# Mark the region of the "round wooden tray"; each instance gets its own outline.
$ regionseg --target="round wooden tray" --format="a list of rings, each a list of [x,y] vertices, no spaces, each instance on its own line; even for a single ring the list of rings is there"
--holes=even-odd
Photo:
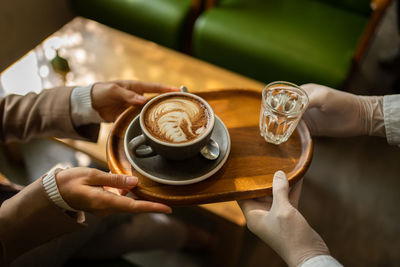
[[[308,168],[312,158],[313,146],[309,131],[305,123],[301,120],[297,128],[286,143],[279,145],[268,144],[259,134],[259,117],[261,102],[261,93],[248,90],[234,89],[216,92],[198,93],[198,95],[208,101],[217,116],[222,120],[229,130],[231,141],[231,153],[223,168],[209,178],[196,184],[175,186],[162,184],[152,181],[134,170],[125,155],[123,143],[126,130],[129,124],[140,112],[139,108],[131,107],[124,111],[116,121],[109,135],[107,143],[107,159],[110,170],[114,173],[133,175],[139,177],[139,183],[133,191],[136,195],[144,199],[155,201],[171,205],[191,205],[259,197],[271,194],[273,174],[278,170],[283,170],[287,175],[290,184],[294,183],[302,177]]]

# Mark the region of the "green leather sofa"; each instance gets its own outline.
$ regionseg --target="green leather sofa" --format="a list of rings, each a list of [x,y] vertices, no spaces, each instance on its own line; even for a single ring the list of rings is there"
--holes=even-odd
[[[90,18],[97,21],[110,26],[132,34],[158,43],[165,46],[178,50],[183,50],[185,43],[185,39],[189,35],[190,17],[192,10],[192,0],[71,0],[70,3],[73,10],[79,15]]]
[[[357,46],[369,19],[371,13],[370,2],[362,0],[219,0],[215,6],[202,14],[195,23],[192,44],[192,53],[197,57],[267,83],[271,81],[280,80],[290,81],[299,84],[310,82],[315,82],[339,88],[343,85],[352,67],[352,60]]]
[[[197,57],[266,83],[277,80],[285,80],[300,84],[310,82],[320,83],[338,88],[344,85],[351,72],[360,61],[372,36],[373,32],[390,0],[307,0],[70,0],[71,6],[77,14],[93,19],[110,26],[174,49],[191,53]],[[196,19],[197,15],[205,6],[206,10]],[[376,7],[372,14],[371,3]]]

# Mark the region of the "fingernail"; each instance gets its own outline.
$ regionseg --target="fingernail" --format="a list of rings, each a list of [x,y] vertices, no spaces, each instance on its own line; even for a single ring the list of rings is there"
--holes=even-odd
[[[147,99],[147,98],[141,95],[137,95],[137,100],[142,101],[146,101]]]
[[[126,179],[126,184],[129,185],[136,185],[138,181],[138,178],[136,177],[131,176],[127,176]]]
[[[286,176],[284,172],[280,170],[276,172],[275,171],[274,178],[275,179],[286,179]]]

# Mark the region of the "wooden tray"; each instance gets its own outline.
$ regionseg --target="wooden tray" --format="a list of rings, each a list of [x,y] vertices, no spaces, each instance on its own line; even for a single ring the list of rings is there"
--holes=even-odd
[[[261,93],[247,90],[233,90],[214,92],[200,93],[196,94],[207,100],[212,107],[216,115],[222,120],[229,130],[231,141],[231,153],[223,168],[210,178],[196,184],[175,186],[157,183],[143,176],[133,169],[125,155],[123,146],[124,134],[131,120],[140,113],[140,109],[132,107],[127,109],[116,121],[110,133],[107,143],[107,159],[110,170],[114,173],[133,175],[139,177],[139,183],[133,192],[138,196],[144,199],[160,202],[170,205],[191,205],[259,197],[271,194],[273,174],[278,170],[282,170],[287,174],[290,184],[294,183],[304,175],[311,161],[313,149],[312,139],[305,123],[301,120],[295,131],[286,143],[279,145],[268,144],[259,134],[259,117],[261,102]]]

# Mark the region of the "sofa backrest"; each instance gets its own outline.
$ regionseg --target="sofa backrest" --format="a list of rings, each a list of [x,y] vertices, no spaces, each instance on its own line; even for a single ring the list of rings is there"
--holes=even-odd
[[[241,6],[245,7],[258,6],[262,5],[269,1],[302,1],[306,2],[311,1],[324,2],[332,6],[358,13],[364,16],[369,16],[371,13],[370,0],[216,0],[217,4],[221,6]]]
[[[368,17],[371,13],[371,2],[367,0],[314,0],[316,1],[325,2],[331,5],[346,9],[363,15]]]

